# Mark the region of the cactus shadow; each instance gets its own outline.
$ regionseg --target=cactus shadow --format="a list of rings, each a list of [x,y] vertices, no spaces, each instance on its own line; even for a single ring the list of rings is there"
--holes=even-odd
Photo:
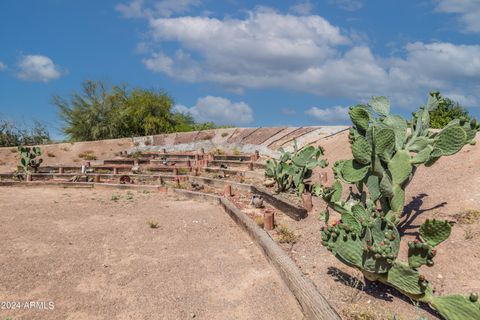
[[[437,209],[445,206],[448,202],[443,202],[429,208],[422,208],[424,202],[423,199],[428,196],[428,194],[422,193],[412,197],[411,201],[404,208],[402,216],[403,221],[401,221],[397,228],[401,236],[402,235],[418,235],[418,231],[412,232],[407,231],[410,230],[417,230],[419,226],[413,224],[418,217],[425,212]]]
[[[338,282],[353,289],[364,292],[374,298],[389,302],[393,302],[393,298],[396,298],[406,302],[440,319],[439,313],[434,310],[426,303],[420,302],[418,304],[394,288],[377,281],[370,281],[366,278],[353,276],[335,267],[328,267],[327,274],[335,278],[335,282]]]

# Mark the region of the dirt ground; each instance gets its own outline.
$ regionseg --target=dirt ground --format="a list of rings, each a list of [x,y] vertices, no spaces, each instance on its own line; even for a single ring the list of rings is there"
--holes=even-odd
[[[41,165],[52,166],[60,165],[71,166],[81,166],[86,160],[105,159],[113,159],[118,152],[127,150],[134,147],[132,139],[128,138],[118,139],[85,142],[65,143],[46,145],[41,145],[43,163]],[[19,161],[19,156],[16,147],[5,147],[0,149],[0,173],[9,173],[15,171],[17,165]],[[90,159],[86,159],[85,156],[90,157]]]
[[[0,319],[113,319],[303,319],[297,303],[255,245],[248,237],[218,206],[174,197],[159,193],[49,188],[45,189],[4,188],[0,189],[0,271],[0,296],[2,301],[20,301],[22,308],[18,310],[5,310],[6,303],[0,311]],[[24,302],[35,301],[45,310],[24,310]],[[158,228],[152,228],[146,223],[150,220],[158,223]]]

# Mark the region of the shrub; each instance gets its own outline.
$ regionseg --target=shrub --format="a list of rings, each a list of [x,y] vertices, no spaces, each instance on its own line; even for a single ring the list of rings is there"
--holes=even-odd
[[[438,104],[436,107],[429,111],[430,119],[430,127],[436,129],[440,129],[444,127],[454,119],[459,119],[464,118],[468,121],[470,121],[470,117],[468,111],[464,108],[458,103],[448,98],[442,98],[439,92],[432,92],[431,95],[438,99]]]
[[[155,220],[155,219],[151,219],[147,221],[147,225],[148,224],[150,228],[155,229],[159,227],[159,225],[158,221]]]
[[[298,240],[298,236],[296,234],[289,230],[288,226],[284,225],[282,225],[278,228],[277,229],[278,241],[281,243],[285,243],[294,244]]]
[[[97,156],[96,158],[94,151],[88,150],[90,151],[85,151],[79,154],[78,155],[79,158],[86,160],[97,160]]]
[[[405,189],[413,178],[417,168],[421,165],[432,166],[440,157],[456,154],[467,143],[474,143],[475,136],[480,127],[475,120],[470,121],[454,119],[439,132],[430,132],[429,127],[429,111],[438,106],[438,99],[432,94],[426,107],[421,107],[409,122],[398,116],[390,115],[390,106],[386,97],[375,97],[366,105],[360,105],[350,108],[349,115],[354,125],[349,134],[353,159],[337,161],[333,168],[336,179],[331,187],[315,186],[315,193],[322,196],[328,206],[341,214],[340,222],[329,225],[329,214],[325,216],[326,225],[322,229],[322,243],[342,262],[361,271],[368,280],[382,282],[395,288],[412,299],[428,303],[447,319],[480,319],[480,306],[474,293],[468,297],[461,295],[439,296],[433,295],[433,289],[424,275],[420,275],[419,268],[424,265],[433,266],[437,246],[448,238],[451,232],[451,226],[448,221],[427,220],[419,227],[420,238],[408,243],[408,263],[399,261],[398,256],[401,241],[398,229],[405,202]],[[342,185],[339,181],[356,186],[356,193],[351,186],[348,197],[342,202]]]

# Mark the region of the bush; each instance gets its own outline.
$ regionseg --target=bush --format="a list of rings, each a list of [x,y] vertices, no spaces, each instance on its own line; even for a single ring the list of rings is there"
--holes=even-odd
[[[464,118],[468,121],[470,121],[470,116],[468,111],[457,102],[448,98],[441,97],[440,93],[436,92],[432,92],[430,95],[435,97],[438,101],[438,106],[429,112],[430,118],[430,127],[436,129],[440,129],[444,127],[453,120],[456,119]]]

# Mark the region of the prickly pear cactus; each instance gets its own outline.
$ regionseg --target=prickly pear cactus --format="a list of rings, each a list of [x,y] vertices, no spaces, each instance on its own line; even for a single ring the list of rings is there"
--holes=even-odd
[[[323,168],[327,166],[327,162],[319,157],[323,156],[323,149],[308,145],[299,151],[295,140],[294,147],[294,154],[287,152],[282,149],[279,150],[281,154],[279,160],[271,159],[267,161],[265,175],[275,180],[277,184],[277,192],[284,192],[293,187],[295,188],[298,194],[302,194],[305,190],[305,185],[304,180],[310,178],[314,168],[319,166]]]
[[[333,165],[333,169],[336,180],[331,187],[318,186],[314,188],[317,196],[322,196],[330,208],[341,214],[341,220],[331,225],[327,221],[321,232],[322,244],[344,263],[361,271],[368,280],[380,281],[395,288],[412,299],[428,303],[447,319],[452,320],[480,319],[480,307],[477,294],[472,294],[469,298],[459,295],[440,297],[435,297],[431,286],[426,278],[418,270],[423,266],[433,266],[437,251],[436,247],[448,238],[451,232],[451,226],[448,221],[427,220],[420,226],[418,239],[408,243],[408,263],[399,261],[400,237],[397,226],[401,219],[405,201],[405,189],[414,176],[416,169],[419,165],[433,165],[440,157],[454,154],[461,150],[467,143],[474,144],[476,134],[480,129],[480,125],[474,120],[467,122],[463,119],[454,120],[439,132],[429,132],[429,110],[435,107],[441,97],[437,94],[432,94],[426,107],[419,108],[409,123],[399,116],[390,115],[390,106],[388,100],[383,97],[373,98],[368,105],[361,105],[351,108],[350,115],[354,127],[350,128],[349,137],[351,144],[353,159],[339,161]],[[358,192],[353,192],[351,187],[347,200],[342,201],[342,185],[340,181],[355,186]],[[327,207],[326,217],[330,217]]]
[[[20,162],[20,166],[25,174],[29,174],[31,169],[32,170],[36,173],[43,160],[44,159],[35,159],[40,156],[41,156],[42,153],[40,147],[18,147],[18,153],[19,151],[21,157]]]

